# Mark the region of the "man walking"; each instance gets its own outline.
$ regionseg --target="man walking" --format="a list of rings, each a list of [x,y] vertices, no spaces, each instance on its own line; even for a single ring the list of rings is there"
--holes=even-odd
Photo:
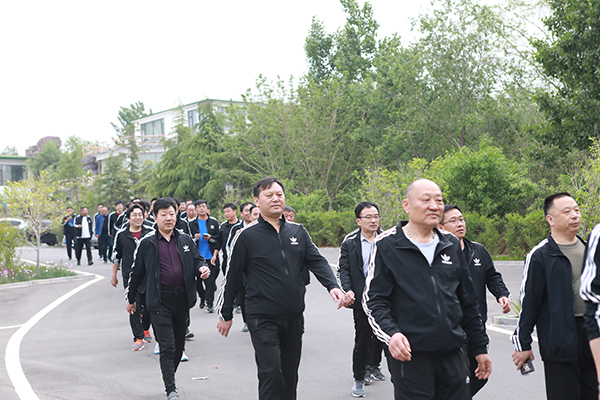
[[[95,228],[95,234],[98,239],[99,251],[100,255],[100,259],[107,263],[109,258],[111,258],[112,254],[112,248],[110,247],[109,224],[108,211],[106,207],[102,207],[100,214],[96,215]]]
[[[585,304],[579,293],[582,268],[586,246],[585,241],[577,235],[580,225],[581,217],[578,205],[569,193],[561,192],[547,197],[544,201],[544,213],[550,228],[550,235],[536,246],[526,257],[521,288],[521,311],[517,328],[511,338],[514,345],[513,362],[519,370],[528,359],[534,360],[534,355],[531,349],[533,329],[536,325],[541,357],[543,361],[547,398],[551,400],[566,399],[598,399],[598,384],[595,367],[588,340],[584,322]]]
[[[379,368],[382,350],[380,343],[374,336],[365,313],[360,302],[365,286],[365,279],[367,275],[373,241],[380,232],[379,227],[379,211],[376,204],[364,201],[358,204],[355,209],[355,217],[359,228],[345,237],[340,248],[340,256],[338,264],[338,276],[342,289],[346,292],[345,301],[353,310],[355,334],[352,362],[352,367],[354,378],[352,393],[353,397],[365,397],[364,382],[372,382],[373,378],[384,381],[385,377],[381,372]],[[359,301],[355,301],[357,297]]]
[[[480,314],[485,325],[487,317],[486,287],[494,295],[500,306],[503,313],[509,313],[511,304],[509,299],[510,293],[503,281],[502,276],[495,268],[491,257],[483,245],[476,242],[469,241],[465,237],[467,231],[466,226],[466,221],[459,207],[455,205],[449,204],[444,207],[444,212],[441,223],[438,225],[438,229],[443,229],[453,234],[459,239],[462,250],[470,269],[471,275],[477,295]],[[470,392],[473,397],[487,382],[487,380],[481,380],[476,378],[474,372],[477,367],[477,362],[473,354],[469,353],[470,371]]]
[[[320,254],[302,225],[288,222],[281,216],[285,202],[284,186],[277,178],[268,177],[257,182],[253,189],[254,201],[260,208],[260,215],[257,221],[239,231],[233,240],[227,273],[219,294],[218,304],[219,320],[216,327],[223,336],[227,336],[232,324],[234,299],[243,285],[245,289],[246,313],[258,371],[260,400],[295,400],[304,326],[303,312],[305,307],[304,297],[306,291],[302,275],[305,265],[313,272],[335,301],[342,305],[343,296],[327,260]]]
[[[124,289],[127,289],[130,275],[134,260],[134,254],[142,237],[153,231],[142,226],[144,219],[144,208],[139,204],[135,203],[126,211],[126,216],[128,223],[125,227],[117,231],[114,241],[114,251],[113,267],[111,279],[111,284],[116,288],[118,284],[117,271],[121,268]],[[138,291],[135,295],[135,301],[137,306],[134,312],[130,314],[130,324],[133,335],[133,351],[138,351],[143,349],[145,341],[150,343],[151,337],[149,332],[150,320],[150,314],[144,310],[145,306],[145,294]]]
[[[226,267],[228,255],[227,251],[227,241],[232,227],[236,225],[239,221],[237,217],[237,206],[233,203],[226,203],[223,207],[224,217],[227,219],[220,226],[218,239],[215,248],[215,255],[217,255],[219,250],[222,250],[222,271],[224,275]]]
[[[76,236],[77,234],[75,252],[76,253],[77,265],[80,265],[81,258],[83,247],[85,244],[88,262],[88,266],[93,264],[92,257],[91,243],[92,227],[92,223],[91,219],[88,215],[88,211],[86,207],[82,207],[80,210],[80,215],[75,218],[74,226],[77,228]]]
[[[479,379],[487,379],[491,372],[491,361],[487,353],[488,341],[478,309],[476,294],[458,239],[449,233],[442,233],[437,228],[443,213],[443,200],[441,191],[435,183],[426,179],[421,179],[408,184],[405,198],[402,203],[404,211],[408,214],[408,220],[380,234],[374,241],[370,264],[363,297],[363,306],[375,335],[389,347],[388,364],[391,372],[395,399],[469,399],[469,374],[466,355],[463,348],[467,344],[479,363],[474,375]]]
[[[156,200],[154,207],[157,229],[142,238],[136,252],[134,266],[131,272],[128,287],[126,292],[127,304],[126,308],[129,314],[136,312],[136,296],[141,284],[145,282],[146,307],[150,313],[156,339],[160,346],[160,366],[168,400],[178,400],[175,376],[184,348],[189,310],[196,303],[195,277],[198,272],[203,280],[211,273],[204,260],[200,255],[194,242],[188,235],[178,233],[175,229],[177,214],[174,199],[162,198]]]
[[[66,210],[67,214],[62,218],[63,232],[65,238],[65,242],[67,250],[68,259],[71,260],[72,258],[72,249],[73,243],[76,239],[77,234],[77,230],[74,224],[75,217],[73,208],[69,206]]]

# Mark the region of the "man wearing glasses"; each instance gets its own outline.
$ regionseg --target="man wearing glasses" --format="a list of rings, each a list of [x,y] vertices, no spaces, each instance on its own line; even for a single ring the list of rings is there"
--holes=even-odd
[[[455,205],[449,204],[444,206],[444,213],[442,218],[442,222],[438,225],[438,229],[447,231],[455,235],[459,240],[465,258],[469,266],[472,278],[477,294],[480,312],[484,323],[487,319],[486,287],[496,298],[501,307],[503,313],[509,313],[511,303],[509,299],[510,293],[503,281],[502,276],[495,268],[492,259],[484,246],[478,243],[469,241],[465,238],[466,232],[466,221],[459,207]],[[469,353],[470,365],[470,388],[471,396],[473,396],[487,383],[487,379],[483,380],[475,379],[474,372],[477,367],[477,362],[473,354]]]
[[[338,267],[338,278],[345,293],[344,303],[353,309],[355,332],[355,337],[352,361],[354,380],[352,391],[354,397],[365,397],[364,384],[377,380],[384,380],[385,376],[380,372],[379,365],[381,361],[382,344],[374,335],[360,301],[365,285],[365,279],[367,275],[373,241],[380,232],[379,225],[379,210],[376,204],[364,201],[358,204],[355,209],[356,221],[359,228],[346,236],[341,246]],[[357,297],[359,301],[355,301]]]

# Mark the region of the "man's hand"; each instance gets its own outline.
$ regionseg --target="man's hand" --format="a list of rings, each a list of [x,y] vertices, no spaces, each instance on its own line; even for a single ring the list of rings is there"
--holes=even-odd
[[[210,274],[210,270],[209,267],[205,266],[203,266],[199,268],[200,275],[201,279],[206,279],[208,278]]]
[[[131,304],[127,302],[126,307],[128,314],[133,314],[136,310],[136,303]]]
[[[213,255],[213,256],[210,261],[210,263],[214,266],[216,265],[217,255]]]
[[[111,281],[110,281],[113,287],[117,287],[118,283],[118,279],[116,275],[112,275],[111,277]]]
[[[506,297],[501,297],[498,301],[501,307],[503,313],[505,314],[509,312],[511,308],[511,304],[510,300]]]
[[[388,348],[392,356],[396,359],[402,361],[410,361],[412,356],[411,355],[411,350],[409,342],[407,338],[401,333],[397,331],[391,338],[388,345]]]
[[[355,302],[355,295],[353,291],[351,290],[347,292],[342,301],[342,305],[345,307],[349,307],[351,305]]]
[[[517,370],[519,370],[527,360],[529,358],[534,361],[534,356],[532,350],[528,350],[526,351],[513,351],[512,356],[513,361],[516,366],[517,366]]]
[[[478,379],[483,380],[487,379],[490,375],[492,371],[492,363],[490,358],[488,354],[480,354],[474,357],[478,361],[478,366],[475,371],[475,375]]]
[[[194,236],[194,237],[196,241],[199,240],[200,236],[201,236],[200,233],[196,233]]]
[[[334,301],[338,304],[337,309],[341,308],[343,305],[344,294],[343,293],[339,288],[334,288],[329,291],[330,295]]]
[[[205,240],[209,241],[210,240],[212,236],[210,234],[206,233],[204,234],[203,234],[202,238]]]
[[[222,336],[227,337],[230,329],[232,325],[233,320],[225,321],[223,321],[219,319],[217,323],[217,329]]]

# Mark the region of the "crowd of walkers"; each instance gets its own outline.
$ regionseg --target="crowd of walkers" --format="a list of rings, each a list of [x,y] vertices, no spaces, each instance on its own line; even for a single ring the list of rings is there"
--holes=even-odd
[[[488,351],[486,290],[493,294],[503,314],[511,310],[511,295],[485,247],[467,239],[467,222],[459,206],[444,203],[440,188],[431,180],[421,179],[408,184],[402,206],[409,219],[382,231],[378,205],[364,200],[355,207],[356,230],[348,234],[341,243],[337,277],[302,225],[295,222],[295,211],[285,203],[285,184],[271,176],[258,181],[253,188],[253,201],[239,205],[230,202],[223,205],[224,223],[212,218],[206,200],[180,201],[170,198],[117,202],[111,214],[101,203],[92,219],[84,207],[76,217],[70,207],[63,222],[69,260],[73,243],[78,266],[85,245],[89,265],[93,264],[90,243],[93,234],[98,239],[100,260],[113,262],[111,284],[117,288],[120,271],[135,352],[154,340],[149,332],[152,325],[167,400],[180,399],[174,377],[180,362],[185,360],[185,338],[191,336],[189,309],[199,302],[199,308],[218,315],[217,332],[228,337],[235,312],[243,314],[243,332],[250,332],[258,375],[258,397],[262,400],[294,400],[296,396],[304,326],[305,293],[311,274],[327,290],[338,309],[344,307],[352,309],[355,332],[352,360],[353,383],[348,395],[366,397],[365,385],[388,379],[379,365],[385,355],[396,399],[470,399],[482,390],[493,370]],[[532,249],[525,260],[520,298],[521,312],[512,340],[515,350],[512,355],[514,365],[525,375],[533,371],[532,332],[537,328],[548,399],[599,399],[597,365],[600,360],[600,277],[598,273],[600,226],[594,229],[588,242],[577,235],[581,221],[578,205],[569,193],[557,193],[544,199],[544,212],[551,234]],[[225,277],[217,294],[216,279],[220,272]]]

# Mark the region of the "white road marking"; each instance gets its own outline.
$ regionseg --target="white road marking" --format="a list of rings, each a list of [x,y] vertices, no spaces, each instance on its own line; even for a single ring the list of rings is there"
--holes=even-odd
[[[22,340],[29,330],[38,322],[51,311],[68,299],[79,292],[104,278],[103,276],[86,272],[76,271],[84,275],[94,276],[94,279],[83,284],[60,297],[41,310],[20,327],[11,337],[7,343],[5,355],[5,363],[9,378],[17,394],[21,400],[40,400],[33,390],[24,373],[21,366],[19,354]]]
[[[497,326],[486,324],[486,329],[489,330],[496,332],[505,334],[510,336],[511,335],[514,333],[514,330],[510,330],[497,327]],[[538,342],[538,338],[536,336],[532,336],[532,340],[535,342]]]
[[[9,329],[14,329],[19,328],[23,325],[15,325],[11,326],[8,326],[0,327],[0,330]]]

